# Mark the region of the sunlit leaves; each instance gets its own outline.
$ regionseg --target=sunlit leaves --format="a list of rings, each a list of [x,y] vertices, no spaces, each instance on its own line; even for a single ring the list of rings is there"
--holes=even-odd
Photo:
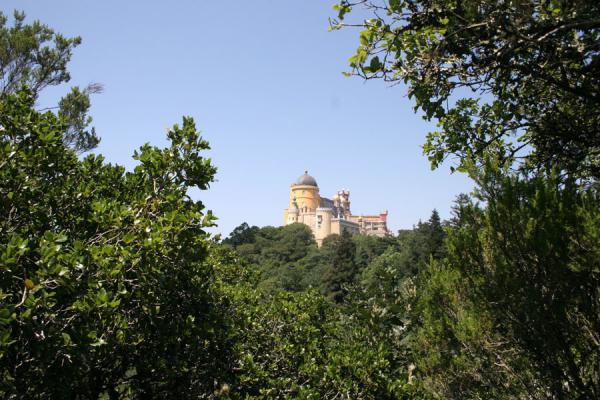
[[[0,175],[0,356],[5,368],[0,393],[7,397],[17,393],[31,398],[48,396],[71,397],[76,393],[95,398],[108,387],[126,387],[128,392],[161,393],[166,390],[212,390],[204,373],[213,377],[226,372],[214,355],[228,329],[220,322],[225,315],[216,311],[221,301],[209,288],[214,279],[212,269],[204,263],[208,236],[203,228],[212,225],[214,218],[199,201],[193,201],[186,195],[190,187],[207,188],[216,170],[200,153],[209,147],[196,130],[192,119],[185,118],[182,128],[175,126],[169,135],[171,146],[165,150],[146,145],[138,153],[141,164],[134,172],[126,172],[123,167],[106,164],[101,156],[89,156],[81,161],[64,143],[65,125],[51,113],[39,114],[32,109],[33,95],[24,92],[7,96],[0,103],[0,151],[2,155]],[[201,371],[191,373],[195,365],[209,361],[215,366],[214,372]],[[181,378],[187,380],[186,388],[170,387]],[[126,374],[133,368],[138,372],[135,376]],[[98,388],[90,376],[102,383]]]
[[[597,177],[600,173],[598,147],[600,73],[597,62],[598,18],[600,11],[597,3],[582,1],[567,4],[553,1],[507,2],[391,1],[381,2],[365,0],[352,3],[354,11],[362,20],[349,22],[347,12],[343,21],[334,21],[335,28],[360,27],[357,50],[349,60],[352,73],[367,79],[380,78],[392,83],[403,82],[408,86],[408,96],[415,101],[415,111],[422,112],[426,119],[440,120],[441,133],[430,137],[424,148],[433,168],[437,168],[448,156],[458,160],[459,168],[464,170],[463,162],[483,165],[485,157],[501,155],[502,163],[509,166],[537,166],[550,164],[576,175]],[[461,126],[467,133],[452,124],[451,113],[471,116]],[[476,110],[457,99],[468,95],[480,104]],[[356,11],[359,5],[364,7],[370,20]],[[476,130],[477,142],[472,141],[472,132]],[[478,146],[475,151],[467,151],[472,144]],[[347,2],[339,2],[338,8],[342,8]]]

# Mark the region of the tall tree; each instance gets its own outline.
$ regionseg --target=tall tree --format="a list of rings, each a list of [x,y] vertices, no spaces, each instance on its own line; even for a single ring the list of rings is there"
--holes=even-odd
[[[436,209],[434,209],[427,223],[423,226],[424,239],[426,247],[427,256],[431,256],[435,259],[441,259],[445,252],[444,239],[445,235],[439,215]]]
[[[434,396],[444,398],[505,398],[574,399],[599,397],[598,305],[599,278],[597,265],[599,236],[597,179],[600,175],[600,3],[582,0],[568,1],[415,0],[340,1],[336,7],[339,13],[332,27],[361,26],[360,45],[350,61],[353,73],[368,79],[376,78],[408,84],[408,93],[427,119],[438,119],[439,131],[429,133],[424,149],[434,169],[450,156],[458,160],[458,169],[469,173],[476,182],[476,199],[486,206],[482,208],[462,197],[449,231],[447,258],[432,262],[420,277],[418,322],[420,326],[414,347],[420,378]],[[343,22],[353,7],[365,6],[372,17],[356,24]]]
[[[15,11],[13,26],[8,25],[8,18],[0,11],[0,98],[20,90],[23,85],[27,86],[36,99],[43,89],[49,86],[55,86],[70,81],[70,75],[66,67],[72,56],[72,50],[82,42],[80,37],[67,38],[37,20],[30,24],[25,24],[25,13]],[[90,84],[85,88],[73,87],[71,92],[61,99],[57,106],[58,114],[68,127],[63,137],[64,142],[77,151],[81,152],[89,150],[97,146],[99,140],[94,128],[90,126],[92,119],[88,114],[91,105],[90,100],[90,94],[101,92],[102,88],[100,84]]]
[[[234,247],[234,248],[240,245],[254,243],[256,240],[256,236],[259,230],[260,229],[256,226],[251,227],[245,222],[234,228],[234,229],[227,238],[223,240],[223,243],[228,244]]]
[[[597,398],[600,392],[600,304],[599,300],[600,275],[597,264],[600,253],[600,203],[597,192],[592,188],[581,188],[572,181],[562,184],[557,176],[541,175],[533,178],[505,177],[497,173],[488,173],[481,177],[480,199],[485,199],[487,206],[484,210],[475,204],[463,204],[460,219],[448,236],[448,255],[443,263],[433,263],[423,277],[419,308],[422,325],[416,345],[420,370],[438,395],[445,398],[504,398],[564,399]]]
[[[451,208],[451,218],[448,222],[450,226],[455,227],[459,226],[465,212],[469,205],[471,205],[472,200],[470,196],[464,193],[460,193],[460,194],[456,196],[454,203]]]
[[[331,299],[337,303],[343,302],[348,292],[348,286],[354,282],[354,278],[358,270],[355,262],[356,250],[356,245],[348,231],[344,230],[333,245],[333,250],[330,264],[323,277],[324,286],[327,294]]]
[[[361,270],[365,268],[377,257],[384,253],[389,247],[396,246],[398,244],[396,239],[392,237],[379,237],[359,234],[352,237],[356,245],[356,260],[355,260],[357,267]]]
[[[600,2],[584,0],[564,1],[529,0],[525,1],[462,0],[456,1],[434,0],[394,0],[384,1],[362,0],[341,0],[335,8],[340,12],[331,27],[338,28],[350,25],[362,27],[359,47],[350,61],[354,73],[368,79],[381,78],[391,82],[404,82],[408,84],[408,94],[429,119],[438,118],[440,130],[429,134],[424,149],[434,168],[449,156],[457,156],[463,169],[474,163],[482,166],[485,155],[493,155],[509,165],[516,160],[535,166],[553,165],[572,174],[600,177],[600,53],[597,45],[600,38]],[[360,22],[346,24],[347,14],[360,5],[368,10],[370,18]]]

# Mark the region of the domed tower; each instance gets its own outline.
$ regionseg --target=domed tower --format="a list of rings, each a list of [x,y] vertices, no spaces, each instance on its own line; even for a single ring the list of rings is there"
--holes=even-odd
[[[320,202],[319,189],[316,180],[305,171],[304,175],[300,176],[295,183],[291,185],[290,192],[290,208],[292,208],[294,199],[301,213],[314,213]]]
[[[295,222],[301,222],[310,224],[314,218],[316,210],[319,207],[320,201],[319,189],[316,180],[306,172],[301,176],[291,185],[290,190],[289,207],[285,211],[284,220],[286,225],[292,223],[291,220],[292,214],[295,218]]]

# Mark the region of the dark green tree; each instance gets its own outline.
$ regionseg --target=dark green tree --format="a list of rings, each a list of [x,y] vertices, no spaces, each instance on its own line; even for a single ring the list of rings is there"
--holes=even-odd
[[[30,24],[25,24],[25,13],[15,11],[13,26],[8,25],[8,18],[0,11],[0,98],[20,90],[23,86],[27,86],[35,98],[47,87],[60,85],[69,81],[70,77],[67,66],[72,56],[73,49],[81,43],[81,37],[67,38],[37,20]],[[60,100],[56,108],[60,117],[68,127],[63,135],[63,141],[78,152],[84,152],[97,146],[99,140],[94,128],[90,126],[92,119],[88,114],[91,106],[90,99],[90,94],[102,92],[102,86],[98,84],[90,84],[85,88],[73,87],[71,91]]]
[[[244,244],[250,244],[255,243],[256,239],[256,235],[260,229],[256,226],[251,227],[245,222],[234,228],[234,229],[227,238],[223,240],[223,243],[228,244],[234,247]]]
[[[422,226],[423,233],[426,251],[426,256],[430,256],[436,259],[441,259],[445,252],[445,248],[444,241],[445,235],[439,215],[439,213],[434,209],[427,223]]]
[[[361,283],[369,297],[377,297],[380,303],[389,306],[395,303],[398,293],[398,288],[402,286],[402,282],[415,275],[415,270],[408,252],[404,251],[400,252],[390,248],[374,260],[361,274]]]
[[[428,221],[424,222],[420,221],[410,230],[402,230],[398,232],[397,240],[399,249],[406,261],[406,268],[410,268],[411,274],[415,274],[429,262],[431,258],[436,259],[441,259],[445,253],[445,246],[444,241],[445,233],[439,215],[434,208]]]
[[[351,236],[348,231],[344,230],[334,243],[332,247],[332,255],[329,266],[323,277],[323,282],[325,291],[328,297],[337,303],[342,303],[348,292],[348,288],[354,281],[355,276],[358,271],[355,261],[356,251],[356,246]]]
[[[291,224],[281,228],[272,247],[266,250],[263,255],[274,258],[281,263],[295,262],[301,259],[307,255],[311,248],[317,247],[311,229],[307,226],[303,224]]]
[[[525,178],[488,173],[480,177],[479,199],[486,199],[487,206],[483,209],[473,204],[463,204],[460,219],[448,238],[448,257],[443,264],[434,263],[424,277],[420,309],[424,323],[416,348],[421,354],[420,367],[438,395],[447,398],[487,398],[514,397],[572,399],[597,397],[600,390],[600,352],[598,348],[600,317],[598,256],[600,252],[599,194],[592,188],[581,188],[572,181],[562,183],[556,175]],[[445,353],[455,357],[439,357]]]
[[[448,223],[451,227],[458,227],[464,215],[465,210],[472,204],[472,200],[470,196],[464,193],[460,193],[462,194],[457,195],[451,209],[451,217]]]
[[[392,237],[381,237],[358,234],[353,236],[353,239],[356,245],[356,256],[355,261],[359,270],[363,270],[365,268],[377,257],[384,253],[389,247],[398,245],[397,241]]]
[[[262,273],[258,283],[262,289],[272,292],[280,290],[297,291],[305,290],[310,286],[318,286],[320,282],[320,273],[316,271],[321,263],[322,258],[319,253],[310,228],[303,224],[293,224],[282,227],[250,227],[244,223],[237,227],[223,243],[234,247],[237,253],[255,266]]]

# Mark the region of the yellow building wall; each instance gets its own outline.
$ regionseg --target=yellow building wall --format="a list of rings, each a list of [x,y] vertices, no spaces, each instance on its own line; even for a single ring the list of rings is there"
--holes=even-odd
[[[331,234],[336,234],[341,235],[343,230],[348,230],[351,234],[355,234],[359,233],[359,228],[357,224],[347,220],[336,219],[331,221]]]
[[[314,212],[319,205],[320,199],[319,192],[318,188],[313,186],[297,185],[292,185],[290,191],[289,208],[292,208],[294,199],[295,197],[298,208],[302,210],[307,207],[309,211],[313,211]]]
[[[340,234],[340,225],[339,220],[335,220],[337,221],[331,221],[330,230],[330,234]]]

